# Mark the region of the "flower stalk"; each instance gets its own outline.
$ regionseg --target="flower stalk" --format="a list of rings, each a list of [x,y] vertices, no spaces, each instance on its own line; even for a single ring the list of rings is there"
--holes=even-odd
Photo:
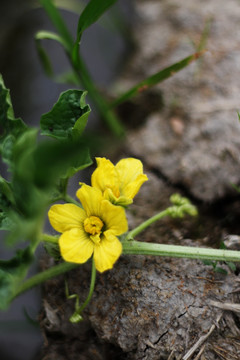
[[[132,242],[135,237],[156,221],[168,216],[168,209],[164,210],[159,213],[148,219],[132,230],[128,232],[125,238],[125,241],[130,241]]]
[[[92,268],[91,279],[89,291],[88,295],[84,303],[79,307],[78,311],[81,313],[83,311],[90,301],[92,297],[95,285],[96,277],[96,269],[94,260],[92,260]]]
[[[169,257],[198,259],[202,260],[223,261],[240,262],[240,251],[224,250],[220,249],[204,248],[184,246],[170,245],[150,243],[144,242],[124,240],[122,243],[123,249],[123,254],[128,255],[151,255]]]
[[[173,205],[148,219],[137,227],[128,233],[125,239],[126,240],[133,240],[137,235],[148,227],[155,222],[167,216],[174,218],[178,217],[182,218],[186,215],[195,216],[197,215],[197,210],[195,206],[191,204],[187,198],[182,197],[178,194],[174,194],[170,197],[170,201],[171,201]]]
[[[42,234],[41,239],[44,242],[46,242],[54,244],[58,244],[59,237],[58,236],[54,236],[46,234]]]
[[[68,287],[66,282],[66,294],[68,299],[72,299],[76,298],[75,306],[75,310],[73,314],[71,316],[69,320],[73,323],[77,323],[83,320],[82,313],[82,312],[88,304],[90,301],[92,297],[95,285],[96,279],[96,269],[95,264],[93,258],[92,261],[92,266],[91,279],[89,291],[87,298],[81,306],[79,306],[79,296],[76,294],[69,295]]]

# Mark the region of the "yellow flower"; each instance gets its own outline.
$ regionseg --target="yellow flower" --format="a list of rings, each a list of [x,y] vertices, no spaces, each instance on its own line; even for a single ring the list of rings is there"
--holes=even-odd
[[[101,191],[97,189],[84,184],[77,192],[77,196],[82,204],[83,208],[73,204],[63,204],[53,205],[48,212],[50,222],[54,229],[63,234],[59,237],[59,243],[61,254],[65,261],[76,263],[84,263],[93,255],[97,271],[102,272],[112,268],[114,264],[121,254],[122,250],[122,246],[117,236],[122,234],[127,231],[128,227],[124,209],[113,205],[102,196]]]
[[[143,183],[148,180],[147,176],[143,172],[143,167],[141,161],[137,159],[132,158],[122,159],[114,166],[111,161],[104,158],[100,158],[96,158],[97,165],[97,169],[93,173],[91,179],[92,187],[100,189],[104,197],[104,198],[116,205],[126,206],[132,203],[134,197],[138,192]]]

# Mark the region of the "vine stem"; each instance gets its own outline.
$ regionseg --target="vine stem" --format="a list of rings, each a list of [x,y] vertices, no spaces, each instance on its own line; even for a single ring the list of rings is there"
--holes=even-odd
[[[148,227],[153,223],[158,220],[162,219],[164,217],[169,215],[169,209],[166,209],[148,219],[135,228],[129,232],[128,233],[125,239],[127,241],[134,239],[137,235]]]
[[[10,300],[11,301],[24,292],[32,288],[33,287],[42,283],[45,281],[69,271],[79,266],[79,264],[70,263],[66,262],[63,262],[44,271],[33,276],[21,284],[19,286],[16,290],[12,296]]]
[[[123,249],[123,254],[132,255],[149,255],[175,257],[197,259],[204,260],[221,261],[240,262],[240,251],[225,250],[208,248],[204,248],[184,246],[157,244],[144,242],[124,240],[122,243]]]
[[[225,261],[240,262],[240,251],[224,250],[183,246],[170,245],[149,243],[132,240],[130,241],[126,239],[122,241],[123,250],[123,254],[128,255],[149,255],[174,257],[218,261]],[[63,262],[40,273],[28,279],[19,286],[12,296],[10,300],[11,301],[24,292],[52,278],[78,267],[78,264]],[[78,311],[82,311],[91,299],[95,284],[96,274],[95,263],[92,266],[92,273],[89,293],[87,298]],[[48,241],[46,235],[45,237],[45,241],[53,242],[50,235]]]
[[[78,312],[81,313],[88,304],[90,301],[92,297],[95,285],[96,277],[96,269],[94,259],[92,259],[92,266],[91,279],[89,291],[88,295],[84,303],[79,307]]]

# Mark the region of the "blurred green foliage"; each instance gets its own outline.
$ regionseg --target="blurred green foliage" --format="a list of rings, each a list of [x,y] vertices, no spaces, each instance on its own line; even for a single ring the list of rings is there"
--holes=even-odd
[[[67,180],[78,171],[92,164],[89,152],[87,141],[83,139],[82,134],[85,128],[90,111],[90,107],[85,103],[86,92],[78,90],[70,90],[61,94],[57,102],[49,113],[43,115],[41,119],[41,130],[40,135],[38,129],[29,127],[20,119],[15,119],[9,92],[6,88],[1,76],[0,81],[0,117],[1,133],[0,140],[2,161],[6,163],[10,174],[10,182],[0,176],[0,229],[7,230],[7,236],[5,242],[9,245],[16,245],[16,255],[8,260],[0,260],[0,308],[6,308],[18,285],[25,277],[33,259],[36,248],[41,240],[42,229],[49,205],[57,199],[65,200]],[[46,135],[51,137],[54,139],[47,139]],[[25,248],[19,250],[19,246]]]

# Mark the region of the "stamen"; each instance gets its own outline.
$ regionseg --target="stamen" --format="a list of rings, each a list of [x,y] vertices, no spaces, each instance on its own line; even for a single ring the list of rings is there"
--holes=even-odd
[[[100,234],[103,226],[104,225],[100,218],[99,218],[95,216],[90,216],[90,217],[85,219],[84,224],[84,228],[86,232],[92,235]]]

